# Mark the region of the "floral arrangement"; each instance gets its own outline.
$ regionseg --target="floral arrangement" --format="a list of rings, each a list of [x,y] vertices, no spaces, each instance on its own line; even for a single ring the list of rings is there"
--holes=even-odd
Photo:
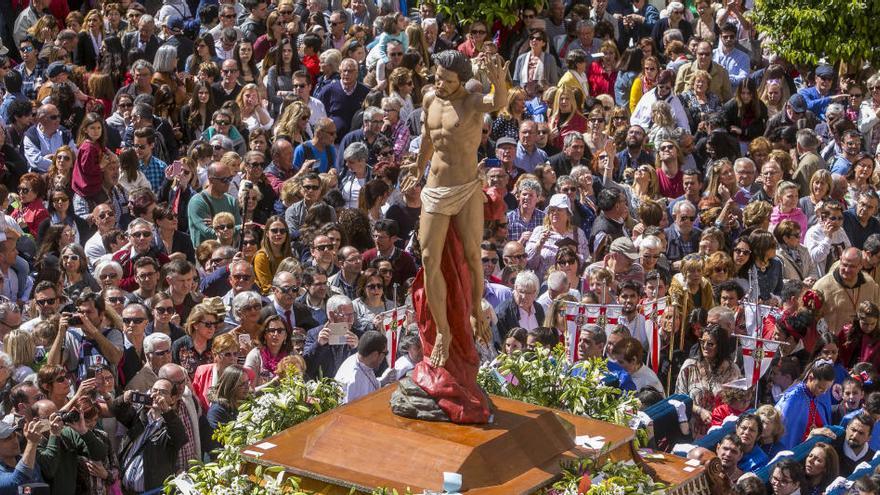
[[[627,426],[639,409],[640,403],[634,396],[604,382],[608,369],[605,361],[599,358],[581,361],[572,365],[568,363],[563,345],[559,345],[552,349],[540,348],[530,351],[499,355],[495,366],[483,366],[478,375],[478,382],[486,392],[537,405],[564,410],[570,413]]]
[[[596,466],[596,462],[592,459],[583,459],[576,462],[562,463],[562,479],[543,491],[543,495],[624,495],[628,494],[659,495],[665,493],[667,487],[662,483],[656,482],[635,463],[631,461],[608,462],[601,466]]]
[[[308,419],[338,406],[342,398],[341,390],[334,380],[304,381],[301,376],[291,375],[280,380],[277,385],[264,389],[262,394],[245,402],[240,407],[237,419],[221,426],[214,432],[214,438],[222,444],[215,462],[193,464],[188,471],[166,481],[165,492],[170,494],[174,492],[225,495],[306,495],[310,493],[299,489],[299,480],[293,477],[284,477],[284,470],[279,466],[266,467],[258,466],[251,475],[243,475],[240,448],[276,434]]]

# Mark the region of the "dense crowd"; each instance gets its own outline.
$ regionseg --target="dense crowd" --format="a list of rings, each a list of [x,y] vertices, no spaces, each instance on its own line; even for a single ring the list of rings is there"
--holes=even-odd
[[[485,286],[483,310],[492,338],[474,337],[482,365],[494,366],[500,354],[563,343],[577,359],[607,358],[611,382],[638,395],[644,406],[684,393],[694,402],[682,427],[687,441],[699,441],[713,428],[735,419],[733,432],[711,447],[737,493],[818,494],[880,450],[880,380],[878,171],[875,160],[880,152],[880,73],[849,64],[795,66],[774,53],[748,20],[752,1],[666,3],[661,0],[550,1],[543,9],[523,8],[512,26],[478,20],[465,24],[438,13],[431,2],[288,0],[145,0],[11,0],[0,9],[0,283],[0,399],[0,495],[32,482],[53,494],[158,493],[165,479],[212,455],[216,426],[235,418],[240,403],[287,373],[337,378],[348,402],[401,378],[424,356],[411,313],[410,286],[421,263],[418,238],[422,183],[403,189],[398,178],[425,145],[422,97],[432,91],[438,64],[452,64],[465,90],[488,95],[498,88],[488,68],[498,60],[509,62],[507,105],[484,119],[477,161],[486,199],[481,257]],[[746,391],[731,385],[746,374],[740,333],[780,342],[768,372]],[[619,306],[618,324],[585,325],[577,342],[568,336],[571,302]],[[766,487],[747,475],[817,434],[826,435],[804,458],[775,462]],[[646,330],[645,302],[669,297],[659,344]],[[407,316],[397,349],[390,349],[385,330],[396,326],[398,314]],[[877,479],[865,475],[851,488],[861,495],[879,494]],[[766,319],[747,319],[747,305],[776,308]],[[660,366],[647,365],[651,346],[659,347]]]

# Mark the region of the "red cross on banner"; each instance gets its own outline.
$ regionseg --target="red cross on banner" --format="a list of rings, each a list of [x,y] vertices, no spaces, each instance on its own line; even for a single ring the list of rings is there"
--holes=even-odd
[[[649,349],[648,350],[649,363],[652,369],[657,373],[659,369],[660,353],[660,325],[657,319],[664,314],[667,306],[667,296],[653,301],[647,301],[642,304],[642,313],[646,319],[646,331],[648,338]]]
[[[619,323],[622,312],[622,305],[606,305],[588,304],[585,305],[587,316],[587,323],[596,324],[604,329],[609,324],[616,325]]]
[[[401,330],[404,326],[406,311],[405,307],[395,308],[382,314],[383,327],[388,344],[388,353],[386,357],[389,367],[393,367],[396,361],[399,339]]]
[[[748,382],[754,387],[767,370],[778,349],[780,342],[747,336],[742,335],[738,335],[742,342],[742,350],[744,368]]]

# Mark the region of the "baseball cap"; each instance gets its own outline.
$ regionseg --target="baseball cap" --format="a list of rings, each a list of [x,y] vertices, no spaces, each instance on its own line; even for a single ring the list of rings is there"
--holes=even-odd
[[[15,432],[16,428],[8,423],[4,421],[0,421],[0,440],[4,440],[8,438]]]
[[[804,96],[798,93],[795,93],[789,98],[788,103],[794,113],[803,113],[807,111],[807,106]]]
[[[821,64],[816,68],[815,73],[816,77],[819,77],[825,79],[834,79],[834,70],[832,66],[825,64]]]
[[[571,215],[571,210],[568,196],[566,194],[558,193],[551,196],[550,200],[548,204],[548,210],[551,208],[555,208],[566,209]]]
[[[166,25],[170,30],[175,31],[182,31],[184,28],[184,22],[181,17],[176,15],[171,15],[166,20]]]
[[[517,145],[517,141],[513,138],[509,137],[501,137],[503,138],[499,138],[496,142],[496,147],[507,144],[516,146]]]
[[[46,74],[48,78],[52,78],[64,73],[70,74],[70,70],[63,62],[57,61],[50,63],[46,70]]]
[[[627,236],[622,236],[617,238],[611,243],[610,252],[624,255],[631,260],[635,261],[639,259],[639,254],[632,241]]]

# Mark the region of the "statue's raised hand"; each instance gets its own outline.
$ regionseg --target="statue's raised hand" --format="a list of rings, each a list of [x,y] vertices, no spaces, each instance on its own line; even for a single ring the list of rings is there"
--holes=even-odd
[[[488,56],[486,60],[486,66],[487,76],[492,84],[496,87],[505,83],[507,74],[509,69],[509,61],[505,62],[502,65],[503,60],[500,56],[495,55],[493,56]]]

